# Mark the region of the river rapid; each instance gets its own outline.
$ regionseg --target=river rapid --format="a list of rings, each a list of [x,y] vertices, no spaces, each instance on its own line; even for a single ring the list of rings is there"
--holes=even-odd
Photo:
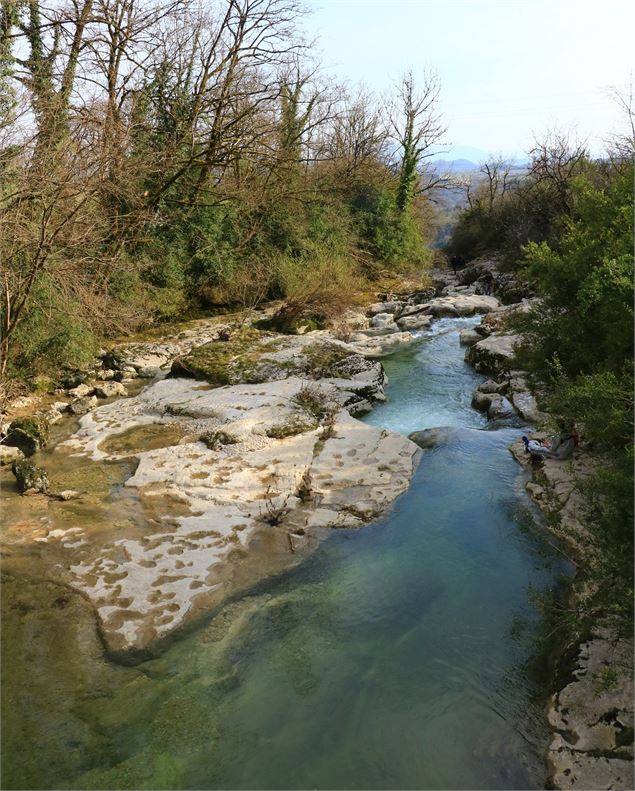
[[[545,774],[544,753],[548,736],[544,719],[544,690],[531,669],[540,617],[530,592],[554,588],[566,570],[555,552],[532,532],[533,518],[520,471],[507,449],[522,431],[517,428],[486,429],[484,417],[470,408],[471,393],[483,378],[465,364],[457,333],[475,319],[441,319],[413,345],[385,359],[388,401],[368,415],[368,423],[403,433],[438,426],[457,427],[446,442],[424,453],[408,490],[381,520],[363,529],[334,531],[302,565],[255,587],[176,639],[160,657],[129,668],[105,660],[89,606],[80,596],[42,580],[10,577],[3,585],[3,788],[271,788],[448,789],[543,788]]]

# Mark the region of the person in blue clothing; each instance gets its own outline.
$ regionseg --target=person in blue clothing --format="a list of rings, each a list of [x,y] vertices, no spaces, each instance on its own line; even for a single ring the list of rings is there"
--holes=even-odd
[[[530,440],[525,436],[522,437],[526,452],[530,454],[535,458],[550,458],[558,460],[568,460],[572,455],[579,442],[579,438],[574,423],[565,424],[561,422],[562,430],[551,440],[540,441],[536,440]]]

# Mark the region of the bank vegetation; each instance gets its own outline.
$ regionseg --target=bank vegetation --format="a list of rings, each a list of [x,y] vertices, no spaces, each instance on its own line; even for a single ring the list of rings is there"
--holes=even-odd
[[[419,272],[429,259],[430,204],[426,196],[436,180],[426,174],[426,159],[445,131],[437,112],[439,84],[435,75],[403,75],[389,96],[379,97],[324,77],[302,32],[302,10],[295,0],[147,0],[4,0],[0,12],[0,253],[2,285],[1,370],[11,378],[35,378],[53,367],[86,365],[104,338],[130,333],[153,322],[185,317],[203,309],[237,305],[252,307],[267,299],[284,298],[295,308],[286,314],[290,324],[299,319],[319,322],[340,313],[360,288],[388,273]]]
[[[583,498],[585,512],[579,515],[590,530],[578,559],[580,590],[574,607],[562,609],[560,626],[566,627],[574,640],[588,635],[591,625],[609,624],[626,637],[633,634],[633,240],[635,124],[632,101],[618,95],[627,119],[626,132],[608,141],[605,155],[592,157],[585,144],[560,131],[549,134],[529,152],[530,163],[525,173],[514,172],[502,161],[487,162],[449,241],[449,253],[458,257],[495,256],[503,273],[512,273],[527,295],[538,297],[529,311],[516,313],[509,327],[523,338],[517,354],[517,365],[528,371],[543,410],[578,424],[585,451],[593,461],[596,473],[577,484]]]

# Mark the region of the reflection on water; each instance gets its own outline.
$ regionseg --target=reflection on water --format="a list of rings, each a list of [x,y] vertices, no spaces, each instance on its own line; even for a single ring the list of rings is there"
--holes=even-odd
[[[60,592],[39,587],[4,590],[4,623],[16,640],[6,649],[4,694],[10,681],[10,712],[5,704],[4,787],[145,788],[542,788],[545,734],[537,691],[521,668],[531,652],[535,615],[525,589],[553,585],[560,567],[519,524],[526,516],[526,503],[517,483],[518,470],[507,449],[518,430],[477,431],[482,419],[469,409],[469,397],[479,378],[463,365],[457,334],[465,320],[437,323],[435,334],[389,361],[389,401],[368,420],[405,432],[437,424],[471,426],[423,456],[410,489],[381,522],[359,531],[338,531],[301,567],[261,586],[173,645],[163,656],[132,669],[104,663],[87,614],[71,595],[65,607],[52,604]]]

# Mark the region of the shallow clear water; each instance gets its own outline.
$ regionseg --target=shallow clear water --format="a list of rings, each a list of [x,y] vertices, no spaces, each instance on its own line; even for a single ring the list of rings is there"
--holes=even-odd
[[[161,657],[134,668],[116,667],[87,655],[72,657],[72,674],[43,660],[32,660],[27,679],[32,691],[20,693],[14,722],[26,755],[11,762],[6,787],[145,788],[542,788],[545,735],[540,689],[526,669],[534,649],[537,613],[528,600],[528,586],[538,589],[555,584],[562,568],[526,528],[530,518],[517,467],[507,449],[519,430],[479,431],[483,418],[468,407],[471,393],[480,378],[464,365],[457,330],[475,320],[443,320],[415,346],[385,361],[390,379],[389,400],[368,417],[369,422],[403,432],[438,425],[464,426],[448,443],[424,454],[411,486],[382,521],[358,531],[336,531],[302,566],[262,585],[177,642]]]
[[[375,408],[366,419],[368,423],[406,434],[416,430],[442,426],[463,426],[476,428],[486,426],[487,420],[482,414],[471,408],[472,392],[484,378],[476,373],[464,360],[465,347],[459,347],[458,334],[461,329],[474,326],[477,321],[473,318],[458,319],[442,319],[434,323],[431,329],[422,333],[420,342],[382,360],[390,383],[387,390],[388,399],[386,403]]]

